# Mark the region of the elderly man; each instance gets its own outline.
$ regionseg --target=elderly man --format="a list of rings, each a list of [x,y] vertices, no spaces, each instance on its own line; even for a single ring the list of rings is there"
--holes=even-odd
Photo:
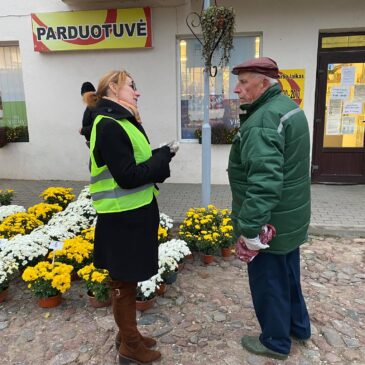
[[[309,316],[301,290],[300,279],[300,261],[299,246],[307,240],[307,232],[310,220],[309,133],[307,120],[302,110],[289,98],[282,94],[278,79],[278,65],[270,58],[263,57],[247,61],[233,68],[232,73],[239,76],[234,92],[239,96],[242,112],[240,116],[241,127],[233,141],[229,158],[228,174],[233,197],[232,214],[235,234],[238,239],[237,243],[255,254],[241,257],[248,263],[249,282],[254,307],[261,329],[261,336],[242,336],[242,347],[253,353],[274,358],[285,359],[290,352],[291,342],[290,336],[304,340],[311,336]],[[276,229],[276,236],[268,245],[260,240],[273,225]]]

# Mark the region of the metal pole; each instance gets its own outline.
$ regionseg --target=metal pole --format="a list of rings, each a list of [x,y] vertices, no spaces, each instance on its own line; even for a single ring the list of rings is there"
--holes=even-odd
[[[204,109],[204,121],[202,127],[202,206],[206,207],[210,204],[211,194],[211,128],[209,122],[209,71],[205,66],[204,71],[204,103],[203,101]],[[210,6],[210,0],[204,0],[204,10]]]

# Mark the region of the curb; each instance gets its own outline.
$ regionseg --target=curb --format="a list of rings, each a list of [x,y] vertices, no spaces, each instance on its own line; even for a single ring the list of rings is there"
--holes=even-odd
[[[346,237],[350,238],[359,237],[365,237],[365,226],[327,226],[314,224],[310,224],[308,232],[309,234],[317,236],[342,237],[346,238]]]

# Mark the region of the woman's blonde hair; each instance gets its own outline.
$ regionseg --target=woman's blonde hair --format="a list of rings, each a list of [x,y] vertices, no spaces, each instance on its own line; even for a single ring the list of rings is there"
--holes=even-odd
[[[116,71],[115,70],[107,73],[100,79],[95,95],[95,101],[90,98],[86,101],[89,106],[93,107],[96,105],[97,101],[101,99],[102,97],[107,96],[107,93],[109,88],[109,84],[112,82],[116,84],[118,88],[122,87],[125,84],[127,77],[131,77],[129,73],[128,72],[124,70]]]

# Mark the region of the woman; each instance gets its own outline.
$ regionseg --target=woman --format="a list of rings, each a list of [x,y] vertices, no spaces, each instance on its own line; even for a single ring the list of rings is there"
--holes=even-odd
[[[79,131],[79,133],[85,137],[87,146],[89,146],[93,120],[93,116],[92,109],[90,109],[88,105],[84,112],[82,120],[82,127]],[[95,88],[92,83],[88,82],[84,82],[81,87],[81,95],[84,103],[87,104],[94,104],[95,102]]]
[[[98,100],[94,108],[95,118],[90,140],[91,178],[90,190],[98,216],[95,233],[94,266],[110,270],[114,317],[119,330],[116,340],[116,345],[119,350],[119,362],[126,365],[131,361],[141,364],[147,364],[160,358],[160,352],[149,349],[157,343],[154,339],[142,336],[137,329],[135,303],[137,282],[147,280],[158,272],[158,237],[159,211],[155,197],[157,193],[155,183],[162,182],[170,176],[169,163],[173,155],[167,145],[152,152],[145,132],[141,124],[136,102],[140,95],[131,76],[125,71],[113,71],[108,73],[100,80],[96,94]]]

